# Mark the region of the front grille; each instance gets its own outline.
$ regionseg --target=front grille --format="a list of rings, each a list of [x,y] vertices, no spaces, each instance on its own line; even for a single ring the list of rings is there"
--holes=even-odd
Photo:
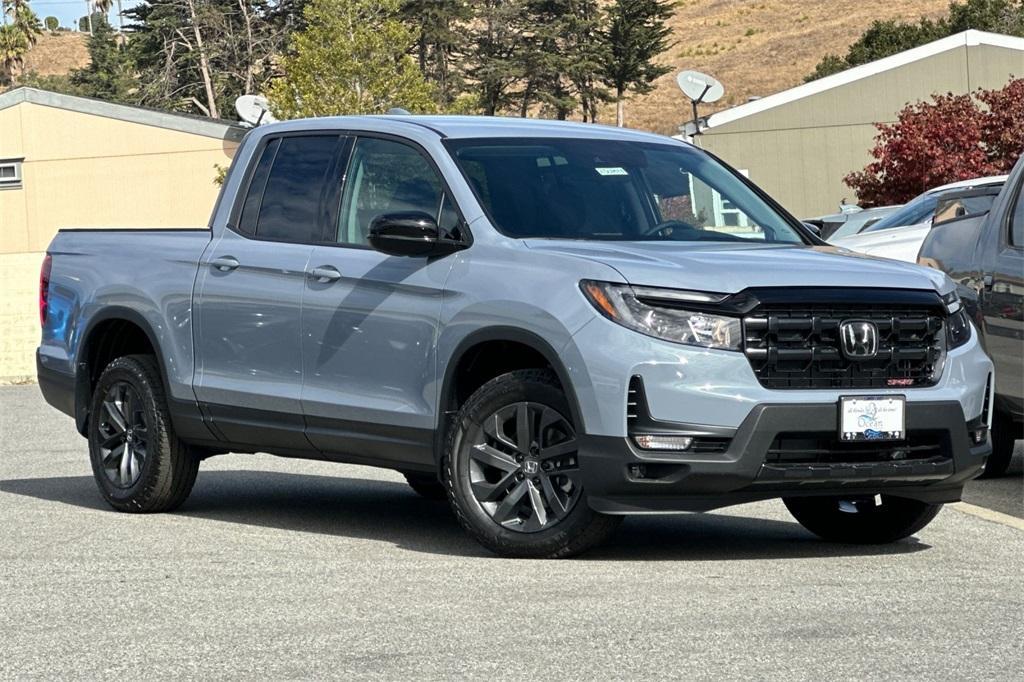
[[[778,389],[890,388],[913,388],[933,385],[938,378],[945,347],[943,319],[934,307],[841,306],[823,304],[798,306],[761,305],[743,319],[744,351],[760,383],[767,388]],[[872,359],[856,360],[847,358],[841,349],[840,324],[850,320],[866,320],[874,323],[878,330],[878,353]]]
[[[864,441],[850,442],[840,440],[836,434],[827,432],[813,432],[779,433],[770,446],[765,459],[767,463],[788,464],[840,464],[916,461],[950,457],[951,449],[948,438],[948,432],[938,431],[915,431],[908,433],[906,441]]]

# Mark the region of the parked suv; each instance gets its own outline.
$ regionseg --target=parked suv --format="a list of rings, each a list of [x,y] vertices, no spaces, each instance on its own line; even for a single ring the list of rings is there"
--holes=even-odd
[[[838,252],[822,242],[745,178],[702,150],[659,136],[589,125],[502,119],[386,116],[305,120],[270,125],[250,131],[237,153],[207,230],[62,230],[50,246],[41,278],[42,343],[37,354],[40,386],[48,401],[73,417],[87,441],[99,491],[115,509],[134,512],[170,511],[187,498],[202,458],[226,452],[260,452],[388,467],[403,472],[417,492],[446,495],[462,525],[487,548],[508,556],[563,557],[607,539],[623,515],[703,510],[779,497],[802,524],[824,538],[847,542],[890,542],[920,530],[982,470],[988,452],[992,368],[947,276],[932,269]]]
[[[995,397],[991,440],[994,449],[983,475],[998,476],[1006,472],[1011,462],[1016,440],[1024,437],[1024,157],[1021,157],[987,214],[964,216],[935,226],[922,245],[918,262],[948,272],[957,283],[964,303],[995,365]]]

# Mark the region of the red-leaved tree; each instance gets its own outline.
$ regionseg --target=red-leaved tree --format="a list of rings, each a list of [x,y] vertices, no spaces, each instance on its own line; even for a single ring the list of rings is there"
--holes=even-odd
[[[1024,151],[1024,79],[1013,78],[1004,88],[996,90],[978,90],[972,95],[934,95],[931,101],[908,105],[899,114],[895,124],[876,124],[879,131],[871,154],[874,160],[861,171],[847,175],[844,182],[856,191],[860,205],[871,206],[903,203],[924,191],[943,184],[985,176],[1007,173]]]

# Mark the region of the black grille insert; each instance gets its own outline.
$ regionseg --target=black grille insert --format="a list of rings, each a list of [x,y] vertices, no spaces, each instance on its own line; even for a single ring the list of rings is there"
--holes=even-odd
[[[760,383],[767,388],[778,389],[873,388],[913,388],[933,385],[938,378],[945,347],[943,317],[934,307],[912,306],[889,307],[822,304],[797,306],[762,305],[743,318],[744,351]],[[864,320],[875,324],[878,331],[878,352],[872,359],[856,360],[845,357],[841,346],[840,327],[843,321]]]
[[[766,462],[782,464],[841,464],[916,461],[952,456],[947,431],[910,431],[906,441],[868,441],[848,442],[840,440],[836,434],[827,432],[813,432],[779,433],[773,441],[766,456]]]

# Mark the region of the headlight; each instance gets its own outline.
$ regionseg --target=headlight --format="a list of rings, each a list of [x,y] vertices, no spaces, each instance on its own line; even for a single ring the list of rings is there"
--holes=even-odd
[[[653,337],[677,343],[718,349],[739,350],[741,341],[741,321],[737,318],[723,316],[697,310],[686,310],[685,303],[712,303],[722,300],[724,296],[695,292],[641,288],[635,289],[628,285],[585,280],[580,283],[581,289],[588,300],[602,315],[623,326]],[[640,300],[638,292],[646,299],[655,299],[666,302],[664,306],[652,306]]]
[[[956,290],[953,290],[942,296],[943,303],[946,307],[948,313],[951,315],[962,309],[962,302]]]
[[[957,348],[968,342],[971,337],[971,326],[970,319],[964,306],[959,306],[956,313],[949,316],[947,320],[947,349],[950,350]]]

